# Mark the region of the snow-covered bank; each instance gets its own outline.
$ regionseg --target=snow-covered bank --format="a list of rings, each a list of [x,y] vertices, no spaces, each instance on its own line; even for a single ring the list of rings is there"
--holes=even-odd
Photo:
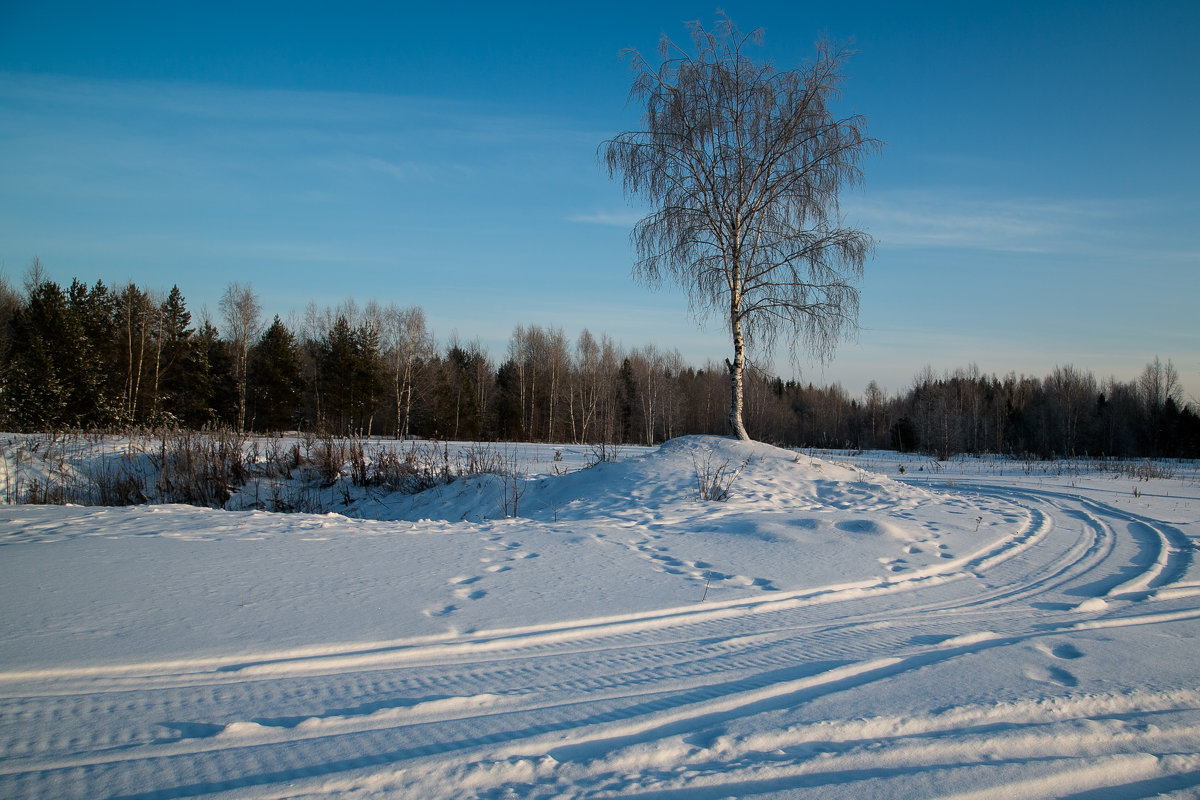
[[[819,456],[713,438],[690,437],[583,469],[587,450],[531,446],[505,455],[520,459],[529,480],[498,474],[471,475],[416,496],[363,491],[335,514],[281,514],[178,506],[95,507],[0,506],[0,753],[0,795],[7,797],[782,797],[1197,796],[1200,772],[1200,695],[1195,644],[1200,628],[1200,578],[1192,556],[1200,525],[1200,483],[1186,469],[1169,479],[979,467],[971,462],[901,465],[885,454]],[[721,465],[737,473],[728,502],[700,502],[696,476]],[[518,517],[505,516],[507,497],[519,503]]]

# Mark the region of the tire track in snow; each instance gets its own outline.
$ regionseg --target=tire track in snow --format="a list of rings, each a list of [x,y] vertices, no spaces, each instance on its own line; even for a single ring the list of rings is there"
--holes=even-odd
[[[924,762],[945,769],[983,769],[985,764],[940,741],[936,723],[885,740],[890,766],[881,767],[876,742],[844,720],[822,728],[826,758],[813,761],[813,743],[795,731],[776,740],[781,758],[726,736],[725,749],[679,743],[701,731],[715,744],[734,723],[887,682],[952,660],[1028,643],[1056,641],[1073,633],[1197,619],[1200,610],[1162,606],[1190,566],[1190,543],[1178,530],[1090,501],[1047,492],[988,490],[986,495],[1024,508],[1028,518],[1015,532],[966,556],[905,575],[693,607],[347,650],[268,655],[252,661],[212,660],[32,675],[0,675],[19,692],[21,682],[52,686],[58,694],[6,694],[0,712],[8,720],[0,793],[8,797],[43,796],[49,788],[62,797],[178,798],[407,768],[430,776],[431,787],[460,775],[464,764],[509,764],[478,790],[499,796],[518,766],[538,762],[545,788],[574,768],[580,791],[621,789],[699,797],[806,785],[875,777],[910,779]],[[1020,759],[1064,736],[1063,722],[1033,707],[1024,722],[995,722],[1045,731],[997,748],[1001,758]],[[658,788],[621,783],[622,757],[653,763],[646,750],[664,752]],[[88,719],[115,714],[129,719],[129,736],[121,742],[79,733]],[[1124,730],[1135,747],[1152,739],[1195,741],[1195,726],[1185,720],[1141,737]],[[1107,755],[1136,779],[1154,782],[1156,773],[1133,754]],[[1195,695],[1178,695],[1163,704],[1164,714],[1200,705]],[[1083,651],[1063,643],[1045,646],[1052,657],[1079,659]],[[1073,730],[1075,742],[1113,742],[1116,728],[1090,739]],[[1060,763],[1049,764],[1043,788],[1067,774]],[[297,712],[269,719],[253,710],[282,706]],[[353,701],[390,692],[394,705]],[[45,731],[37,743],[21,735],[27,725]],[[943,729],[971,733],[966,723],[942,721]],[[1080,700],[1080,720],[1092,720],[1097,712]],[[668,775],[681,753],[688,762],[685,772]],[[1040,603],[1039,615],[1013,612]],[[1141,697],[1123,713],[1146,710]],[[169,737],[160,731],[169,720],[178,726]],[[406,703],[419,689],[426,700]],[[437,696],[441,686],[459,694]]]

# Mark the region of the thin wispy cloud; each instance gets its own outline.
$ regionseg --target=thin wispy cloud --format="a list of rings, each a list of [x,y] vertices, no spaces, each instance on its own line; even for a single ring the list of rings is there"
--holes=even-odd
[[[885,247],[920,248],[947,248],[1014,253],[1036,253],[1077,252],[1082,247],[1092,248],[1120,217],[1120,205],[1114,201],[1067,201],[1016,198],[990,199],[975,197],[959,192],[895,191],[863,198],[852,198],[842,205],[850,224],[866,228]]]
[[[370,157],[365,160],[365,166],[372,171],[389,176],[402,183],[419,182],[430,182],[450,177],[469,177],[473,171],[470,166],[458,163],[409,160],[396,161],[377,157]]]
[[[629,211],[596,211],[571,214],[566,218],[568,222],[630,228],[634,225],[644,216],[644,212]]]
[[[278,225],[318,207],[337,206],[338,218],[371,216],[391,207],[394,218],[427,221],[442,207],[481,206],[511,190],[545,195],[536,166],[563,162],[563,128],[535,114],[525,116],[506,107],[441,99],[348,92],[269,90],[172,82],[91,79],[0,72],[0,168],[7,174],[10,196],[37,196],[59,208],[80,208],[77,219],[126,211],[122,227],[139,228],[201,218],[228,218],[228,228],[239,229],[250,218],[259,226]],[[421,197],[395,189],[395,184],[422,185]],[[62,238],[47,230],[39,233],[41,239]],[[474,218],[498,212],[484,207]],[[105,227],[115,233],[121,226],[109,223]],[[13,220],[16,229],[33,227]]]
[[[459,145],[538,148],[575,139],[592,144],[593,134],[536,111],[524,113],[507,105],[459,101],[445,98],[345,91],[261,89],[169,81],[93,79],[54,75],[35,75],[0,71],[0,132],[19,135],[25,126],[80,117],[105,123],[113,134],[124,134],[149,120],[157,130],[172,126],[190,126],[196,135],[279,144],[279,134],[287,134],[292,141],[314,146],[336,139],[373,147],[406,140],[443,148]]]
[[[1066,201],[1012,198],[992,200],[953,193],[891,191],[886,193],[847,198],[841,207],[848,224],[868,230],[883,247],[953,249],[1017,253],[1046,254],[1105,248],[1116,235],[1113,228],[1139,204],[1128,201]],[[574,213],[566,217],[567,222],[630,228],[642,218],[646,211],[630,210],[598,210]]]

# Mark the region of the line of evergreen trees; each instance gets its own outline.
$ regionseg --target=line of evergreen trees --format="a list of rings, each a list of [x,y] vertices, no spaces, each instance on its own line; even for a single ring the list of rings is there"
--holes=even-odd
[[[727,433],[728,374],[722,365],[690,366],[675,352],[648,345],[630,350],[585,330],[571,342],[559,328],[518,325],[498,362],[478,343],[452,339],[439,348],[420,308],[347,302],[336,308],[309,307],[302,319],[286,324],[278,317],[266,324],[251,287],[231,283],[221,300],[219,323],[205,318],[196,325],[177,286],[163,298],[131,284],[118,289],[75,281],[65,289],[44,277],[35,261],[22,296],[0,281],[0,425],[7,430],[118,429],[133,426],[229,427],[264,432],[297,429],[346,435],[645,444],[688,433]],[[747,380],[745,422],[752,437],[784,445],[924,451],[942,458],[961,452],[1049,456],[1200,457],[1200,416],[1185,403],[1174,366],[1155,358],[1131,384],[1097,378],[1069,365],[1044,378],[983,376],[975,367],[940,376],[927,369],[903,392],[889,396],[872,381],[862,398],[853,398],[839,385],[815,387],[752,371]]]

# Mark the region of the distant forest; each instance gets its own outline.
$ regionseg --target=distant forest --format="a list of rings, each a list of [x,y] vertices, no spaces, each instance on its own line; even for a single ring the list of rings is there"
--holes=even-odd
[[[724,366],[712,361],[699,369],[654,344],[628,349],[585,330],[571,342],[559,328],[517,325],[503,355],[494,359],[475,341],[436,341],[420,307],[347,302],[333,309],[310,305],[300,320],[263,320],[258,298],[247,285],[230,284],[221,299],[218,319],[195,321],[177,287],[164,297],[131,284],[118,289],[75,281],[66,289],[46,278],[35,260],[21,293],[0,280],[0,428],[13,431],[120,430],[135,427],[228,428],[266,433],[293,429],[338,435],[647,445],[684,434],[727,434],[730,379]],[[839,385],[817,387],[750,370],[747,378],[745,423],[752,438],[785,446],[920,451],[942,459],[961,452],[1043,457],[1200,457],[1200,415],[1185,403],[1175,367],[1155,357],[1136,380],[1126,384],[1067,365],[1043,377],[983,375],[974,366],[937,376],[929,367],[902,391],[889,395],[872,382],[857,399]]]

